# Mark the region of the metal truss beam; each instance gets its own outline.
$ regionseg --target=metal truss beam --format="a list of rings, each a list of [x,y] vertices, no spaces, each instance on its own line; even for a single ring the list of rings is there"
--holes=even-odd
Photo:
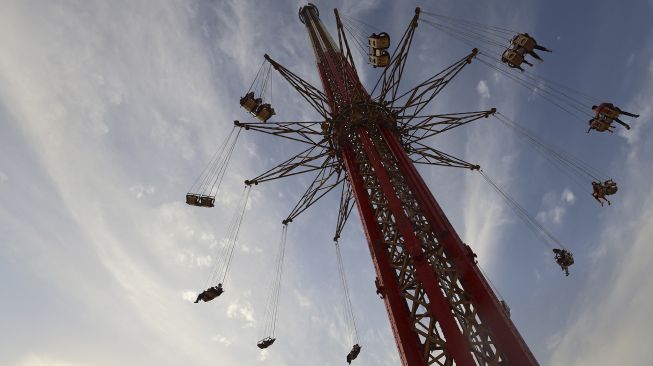
[[[385,130],[383,135],[394,158],[398,163],[398,174],[404,177],[409,188],[415,195],[417,203],[423,210],[423,214],[434,233],[443,250],[440,255],[447,260],[455,271],[455,286],[466,289],[462,298],[466,303],[463,308],[468,320],[458,323],[478,326],[476,331],[465,332],[471,336],[474,332],[478,341],[473,342],[476,358],[480,364],[534,366],[538,363],[497,298],[470,254],[465,248],[464,244],[440,207],[416,169],[410,162],[399,141],[391,131]],[[460,310],[459,306],[453,310]]]
[[[390,220],[390,215],[382,201],[383,197],[378,194],[377,183],[367,163],[362,159],[360,143],[342,150],[343,162],[346,168],[358,210],[363,226],[372,259],[384,297],[385,306],[403,365],[418,366],[426,366],[432,364],[425,361],[424,353],[429,350],[424,347],[418,331],[426,329],[428,332],[428,327],[413,327],[415,315],[420,308],[409,308],[404,293],[418,290],[410,284],[411,279],[405,276],[397,276],[397,272],[402,273],[403,264],[402,251],[396,250],[389,251],[383,229],[389,228],[385,223]],[[452,366],[451,360],[443,353],[444,361],[437,364],[443,366]],[[444,340],[437,336],[434,341],[444,346]]]
[[[415,14],[399,42],[392,55],[390,62],[376,83],[371,93],[373,95],[380,83],[381,87],[378,98],[379,101],[389,101],[389,105],[392,107],[397,97],[398,90],[413,39],[418,23],[419,16],[421,11],[418,6],[415,10]],[[390,98],[387,97],[390,93]]]
[[[476,170],[480,169],[480,166],[475,164],[470,163],[430,147],[418,142],[414,142],[405,148],[405,150],[413,163],[421,164],[443,166],[460,168],[464,168],[472,170]]]
[[[344,176],[341,176],[341,169],[331,161],[335,158],[328,157],[323,163],[318,173],[315,177],[313,181],[309,186],[291,212],[283,222],[283,224],[287,224],[291,222],[303,212],[313,205],[328,193],[344,181]]]
[[[392,105],[396,102],[403,102],[403,105],[396,111],[401,115],[417,116],[435,97],[467,64],[471,63],[472,59],[478,54],[478,49],[473,49],[471,53],[447,68],[424,81],[411,89],[392,99]],[[404,123],[410,123],[410,118]]]
[[[294,89],[298,91],[303,98],[325,119],[329,119],[329,113],[325,105],[328,105],[328,100],[325,94],[321,91],[313,86],[309,83],[290,71],[274,60],[269,55],[265,54],[264,57],[274,68],[277,71],[282,75]]]
[[[410,143],[423,140],[432,137],[436,135],[467,124],[482,118],[486,118],[495,113],[497,109],[493,108],[485,111],[458,113],[429,115],[415,116],[411,116],[403,115],[398,117],[398,124],[402,127],[398,128],[403,136],[404,143]]]
[[[326,148],[328,145],[324,138],[324,133],[322,130],[323,121],[303,122],[257,122],[245,123],[238,121],[234,121],[234,125],[243,129],[255,131],[279,137],[312,145]]]
[[[338,10],[334,8],[334,14],[335,14],[339,48],[342,55],[346,58],[350,65],[353,72],[357,74],[355,65],[351,51],[349,45]]]
[[[246,180],[245,184],[249,185],[253,184],[257,184],[268,181],[297,175],[314,171],[318,171],[327,168],[335,168],[339,163],[330,159],[328,149],[317,146],[312,146],[252,179]],[[325,157],[325,161],[321,162],[319,161]],[[326,160],[330,163],[325,165]]]
[[[333,240],[338,241],[346,223],[353,209],[355,202],[353,196],[353,192],[351,186],[347,180],[345,180],[342,186],[338,215],[335,232]]]

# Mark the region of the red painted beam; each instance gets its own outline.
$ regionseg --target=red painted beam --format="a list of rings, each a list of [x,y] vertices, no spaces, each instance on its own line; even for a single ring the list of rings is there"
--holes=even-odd
[[[404,366],[426,366],[419,339],[413,327],[406,301],[402,296],[386,250],[383,244],[383,238],[377,223],[364,183],[354,156],[350,148],[344,148],[342,156],[355,199],[377,275],[384,288],[384,299],[387,312],[401,359]]]
[[[389,176],[381,162],[381,158],[366,130],[360,128],[359,133],[362,144],[370,162],[374,169],[382,190],[395,219],[398,230],[404,239],[406,248],[412,259],[416,270],[416,274],[429,299],[429,312],[435,315],[443,331],[447,344],[447,351],[453,358],[458,366],[477,365],[472,357],[470,345],[467,338],[463,335],[457,323],[451,310],[451,305],[440,288],[438,278],[436,273],[427,261],[421,243],[417,237],[410,221],[406,215],[403,206],[396,193]]]
[[[453,261],[465,290],[472,296],[480,318],[491,330],[498,349],[506,358],[510,365],[522,365],[526,366],[539,364],[494,294],[491,288],[471,258],[466,253],[463,243],[416,169],[401,146],[397,137],[393,132],[387,129],[383,129],[383,135],[395,158],[401,171],[415,195],[429,223],[434,229],[439,242],[443,245],[446,253]]]

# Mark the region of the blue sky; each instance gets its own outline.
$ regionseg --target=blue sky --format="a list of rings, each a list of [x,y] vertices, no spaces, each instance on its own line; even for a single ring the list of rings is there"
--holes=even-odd
[[[4,1],[0,9],[0,339],[0,364],[13,366],[162,365],[340,364],[348,350],[332,239],[336,216],[336,194],[296,219],[290,226],[278,342],[264,353],[255,348],[281,222],[311,179],[303,177],[260,185],[253,189],[227,294],[212,303],[196,305],[191,302],[210,272],[215,246],[222,241],[244,179],[251,178],[303,147],[252,133],[242,135],[215,210],[196,209],[183,204],[183,195],[236,119],[249,120],[237,103],[266,53],[316,86],[319,82],[309,44],[297,14],[301,2],[272,1]],[[433,105],[434,112],[463,112],[493,107],[537,132],[541,139],[559,146],[599,168],[621,185],[612,206],[601,208],[589,195],[495,120],[488,119],[434,139],[433,146],[479,164],[575,253],[576,263],[566,279],[552,261],[550,250],[539,242],[491,190],[478,174],[447,168],[419,168],[462,238],[476,250],[481,264],[512,309],[512,318],[542,365],[643,365],[652,363],[649,304],[653,301],[651,227],[653,218],[652,165],[653,34],[651,1],[442,1],[426,3],[369,1],[315,2],[329,31],[334,32],[332,8],[377,26],[398,40],[417,5],[430,11],[529,32],[554,51],[535,67],[538,73],[642,115],[629,130],[610,134],[585,134],[586,121],[571,116],[478,63],[472,63]],[[357,365],[397,365],[398,359],[383,305],[374,292],[374,274],[356,213],[343,233],[342,248],[363,347]],[[427,26],[418,27],[405,87],[469,53],[469,47]],[[276,120],[316,120],[316,115],[276,77],[273,86]],[[364,83],[369,86],[377,72],[358,63]]]

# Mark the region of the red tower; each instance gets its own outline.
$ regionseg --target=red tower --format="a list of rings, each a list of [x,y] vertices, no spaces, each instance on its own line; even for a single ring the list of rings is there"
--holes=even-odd
[[[307,172],[317,172],[317,176],[285,222],[289,222],[332,189],[342,184],[341,208],[336,233],[336,240],[355,202],[360,215],[394,335],[403,365],[537,365],[537,362],[477,266],[470,248],[462,242],[416,169],[415,163],[478,169],[478,167],[430,147],[422,141],[450,129],[493,114],[495,110],[477,112],[435,115],[419,115],[429,102],[477,55],[475,51],[406,92],[399,92],[399,85],[420,13],[419,7],[373,90],[369,93],[360,82],[338,12],[335,11],[338,29],[338,44],[333,40],[320,21],[318,9],[310,4],[299,9],[299,17],[309,35],[323,87],[320,91],[267,56],[266,60],[319,112],[325,121],[307,122],[234,123],[239,127],[263,132],[309,144],[308,149],[246,183],[251,184]]]

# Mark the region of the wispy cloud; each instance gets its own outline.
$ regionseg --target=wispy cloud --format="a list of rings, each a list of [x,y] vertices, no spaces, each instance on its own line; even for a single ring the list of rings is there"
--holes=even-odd
[[[486,81],[484,80],[480,80],[477,85],[476,89],[478,93],[481,97],[483,99],[489,99],[490,97],[490,93],[489,88]]]
[[[537,220],[544,224],[561,224],[567,211],[567,207],[575,202],[575,196],[570,188],[565,188],[559,196],[552,192],[547,193],[542,199],[542,208],[536,215]]]

